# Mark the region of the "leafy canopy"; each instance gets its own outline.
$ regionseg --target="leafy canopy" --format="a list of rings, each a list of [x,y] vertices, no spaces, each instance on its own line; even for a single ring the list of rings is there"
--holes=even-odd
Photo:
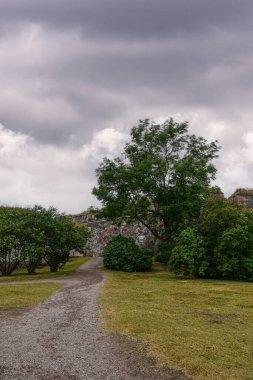
[[[131,141],[126,144],[122,158],[116,158],[112,160],[105,158],[96,171],[98,184],[93,190],[93,194],[102,202],[104,215],[113,218],[125,218],[138,220],[146,226],[156,238],[167,241],[172,240],[176,233],[196,217],[205,198],[210,182],[215,176],[216,170],[212,162],[217,155],[219,148],[216,141],[209,144],[204,138],[188,134],[188,122],[178,123],[171,119],[161,124],[157,124],[147,119],[139,122],[138,126],[131,128]]]
[[[63,265],[68,261],[71,249],[82,251],[86,242],[88,235],[87,228],[83,225],[76,224],[71,220],[53,208],[45,209],[39,205],[32,208],[6,207],[0,206],[0,273],[3,275],[9,275],[19,266],[25,266],[28,272],[33,274],[43,258],[50,267],[51,271],[57,271],[59,267]]]
[[[247,209],[238,203],[229,201],[220,195],[209,198],[203,207],[200,214],[200,219],[197,228],[186,228],[179,234],[171,256],[169,262],[170,269],[178,273],[182,273],[188,275],[209,278],[217,278],[243,280],[253,281],[253,214],[252,210]]]

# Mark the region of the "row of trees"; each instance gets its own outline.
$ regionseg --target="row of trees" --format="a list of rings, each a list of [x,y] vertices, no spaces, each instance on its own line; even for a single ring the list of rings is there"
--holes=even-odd
[[[220,195],[210,198],[212,192],[211,183],[215,179],[216,171],[213,161],[217,156],[219,149],[217,141],[208,143],[204,138],[189,134],[187,122],[178,123],[171,119],[161,124],[156,124],[146,119],[131,130],[131,141],[126,144],[123,154],[119,157],[112,160],[105,158],[96,171],[98,184],[92,191],[103,204],[102,215],[115,220],[137,220],[147,227],[153,235],[159,241],[160,251],[160,259],[168,261],[172,270],[190,275],[210,277],[253,279],[253,234],[252,213],[235,204],[229,203]]]
[[[78,225],[64,215],[59,213],[55,208],[46,209],[40,206],[36,206],[32,208],[6,207],[0,207],[0,271],[4,276],[9,275],[18,267],[24,266],[30,274],[35,273],[36,268],[44,261],[48,264],[52,272],[56,272],[60,266],[64,265],[69,260],[70,251],[74,249],[82,251],[88,236],[87,229],[82,225]]]

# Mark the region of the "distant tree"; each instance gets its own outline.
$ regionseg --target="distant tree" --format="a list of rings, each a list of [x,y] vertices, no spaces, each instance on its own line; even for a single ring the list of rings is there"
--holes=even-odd
[[[83,251],[88,236],[88,232],[85,226],[75,223],[70,219],[64,215],[60,214],[56,209],[52,208],[47,210],[43,210],[43,227],[45,235],[45,248],[44,252],[43,257],[47,264],[49,265],[51,272],[55,272],[63,265],[69,260],[70,250],[76,250]]]
[[[147,227],[156,238],[171,244],[180,230],[195,220],[204,201],[208,194],[208,189],[210,182],[215,176],[216,170],[213,164],[213,160],[217,155],[219,148],[216,142],[207,143],[204,138],[188,134],[188,122],[178,123],[171,119],[159,125],[146,119],[131,130],[131,141],[125,147],[123,157],[112,160],[105,158],[96,171],[98,184],[93,190],[93,194],[102,202],[104,215],[114,219],[121,218],[137,220]]]
[[[39,205],[32,208],[0,207],[0,272],[6,276],[11,274],[19,265],[25,266],[29,274],[35,273],[36,269],[43,259],[48,263],[51,271],[57,271],[60,266],[64,265],[69,258],[70,251],[74,249],[81,252],[85,245],[88,235],[87,228],[83,225],[79,225],[53,208],[45,209]]]
[[[21,261],[22,241],[21,242],[22,228],[22,219],[24,215],[24,210],[20,208],[4,207],[0,207],[0,271],[4,277],[5,276],[9,275],[17,268]]]

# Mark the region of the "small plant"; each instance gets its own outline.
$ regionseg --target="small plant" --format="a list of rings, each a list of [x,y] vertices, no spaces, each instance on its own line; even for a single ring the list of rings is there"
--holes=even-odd
[[[119,235],[111,239],[106,246],[103,252],[104,264],[105,268],[109,269],[120,270],[127,272],[137,272],[150,271],[152,266],[152,257],[150,252],[138,246],[132,238],[126,237]]]

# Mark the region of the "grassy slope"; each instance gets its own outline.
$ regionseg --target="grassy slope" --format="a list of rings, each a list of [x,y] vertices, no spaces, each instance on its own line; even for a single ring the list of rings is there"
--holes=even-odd
[[[192,375],[197,379],[214,380],[251,380],[253,371],[253,284],[249,283],[208,280],[189,280],[181,279],[169,274],[161,267],[157,267],[153,273],[131,274],[119,272],[107,272],[107,281],[101,292],[101,299],[103,314],[102,325],[106,330],[123,334],[139,339],[147,344],[151,354],[157,358],[160,363],[179,368]]]
[[[29,285],[31,284],[26,284],[10,285],[4,284],[0,286],[0,308],[7,308],[28,307],[32,306],[42,301],[47,298],[57,290],[61,287],[61,284],[55,283],[47,283],[37,284]]]
[[[73,274],[78,267],[90,259],[90,257],[85,256],[87,257],[80,257],[72,258],[65,264],[63,268],[59,269],[59,271],[55,273],[51,273],[49,268],[50,267],[46,266],[41,267],[36,270],[36,274],[32,275],[28,275],[26,270],[24,269],[19,269],[13,272],[14,273],[10,276],[0,276],[0,282],[11,281],[23,281],[38,280],[45,279],[56,278],[68,275]]]

